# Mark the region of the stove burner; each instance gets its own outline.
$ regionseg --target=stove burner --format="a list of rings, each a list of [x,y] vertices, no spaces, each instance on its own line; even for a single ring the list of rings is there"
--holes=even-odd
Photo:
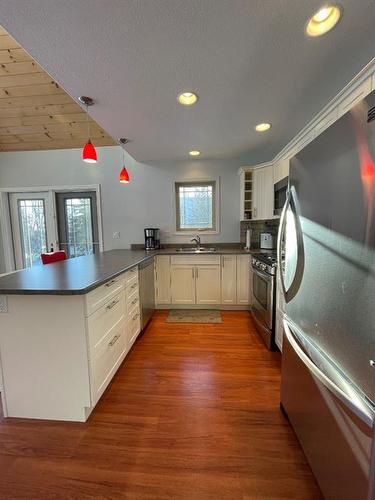
[[[267,253],[260,253],[258,254],[254,254],[252,260],[252,266],[268,273],[269,274],[274,275],[276,270],[277,258],[276,254],[272,253],[271,254]]]

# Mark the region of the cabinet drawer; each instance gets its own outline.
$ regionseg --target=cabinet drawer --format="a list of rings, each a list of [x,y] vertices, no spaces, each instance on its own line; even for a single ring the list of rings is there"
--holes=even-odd
[[[125,293],[127,299],[135,293],[138,293],[139,295],[139,286],[138,277],[135,277],[135,280],[132,280],[126,287]]]
[[[127,287],[134,279],[138,280],[138,266],[136,266],[125,272],[125,281]]]
[[[111,380],[125,356],[127,351],[126,327],[124,321],[113,333],[112,337],[106,344],[104,349],[99,357],[90,361],[91,389],[92,405],[96,404]]]
[[[130,348],[132,344],[133,344],[137,337],[140,332],[140,316],[139,312],[135,312],[133,315],[129,315],[128,325],[127,329],[128,337],[128,348]]]
[[[220,265],[220,255],[179,255],[177,256],[171,256],[171,265],[199,265],[204,264]]]
[[[139,291],[137,287],[136,289],[132,291],[133,293],[127,295],[126,298],[126,305],[127,311],[129,311],[135,307],[135,305],[138,305],[139,307]]]
[[[104,284],[96,288],[90,292],[86,296],[86,315],[88,316],[105,304],[112,296],[117,294],[124,288],[125,282],[124,278],[124,274],[122,274],[110,280]]]
[[[89,355],[90,360],[99,355],[114,335],[114,331],[118,328],[120,324],[125,322],[125,313],[126,309],[125,304],[125,293],[123,290],[120,294],[113,296],[108,302],[95,312],[87,319],[88,331]]]
[[[128,316],[127,314],[128,320],[128,322],[131,323],[131,321],[135,321],[136,319],[140,317],[140,309],[139,304],[137,304],[128,310]]]

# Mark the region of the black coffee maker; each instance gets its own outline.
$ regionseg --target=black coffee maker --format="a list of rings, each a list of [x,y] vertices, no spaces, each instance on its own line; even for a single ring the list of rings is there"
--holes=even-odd
[[[160,249],[159,229],[157,228],[146,228],[144,229],[145,241],[145,249],[148,250]]]

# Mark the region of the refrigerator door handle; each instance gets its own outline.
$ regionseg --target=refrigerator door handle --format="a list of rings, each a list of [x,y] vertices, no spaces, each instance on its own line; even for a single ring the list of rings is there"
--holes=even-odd
[[[303,236],[299,218],[293,193],[293,187],[291,187],[288,192],[287,198],[283,209],[280,221],[280,227],[278,235],[277,248],[277,257],[282,291],[286,302],[290,302],[294,298],[298,291],[300,283],[301,283],[304,270],[304,263],[305,259],[304,254]],[[283,273],[283,265],[281,245],[286,226],[287,213],[289,206],[292,211],[295,223],[297,251],[297,263],[292,281],[287,290]]]
[[[374,408],[370,407],[365,401],[357,392],[355,388],[351,387],[351,393],[356,395],[351,397],[334,382],[323,372],[318,367],[303,350],[295,339],[296,334],[293,331],[293,327],[285,317],[283,321],[285,334],[289,343],[299,358],[313,375],[332,393],[346,406],[350,408],[359,418],[371,428],[374,426]]]
[[[277,245],[277,264],[279,271],[280,281],[284,299],[286,299],[286,295],[287,291],[286,290],[283,269],[282,251],[281,247],[286,223],[286,217],[287,211],[289,207],[291,194],[289,190],[287,196],[280,218],[280,221],[278,234]]]

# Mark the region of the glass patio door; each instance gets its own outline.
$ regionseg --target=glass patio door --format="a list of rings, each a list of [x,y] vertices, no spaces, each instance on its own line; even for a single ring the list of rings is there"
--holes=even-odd
[[[41,263],[41,253],[48,251],[56,246],[56,235],[54,217],[53,201],[52,194],[48,192],[40,192],[28,193],[12,193],[9,197],[13,240],[16,269],[20,269],[33,266]]]
[[[99,243],[97,213],[96,192],[85,191],[81,192],[64,192],[56,194],[56,200],[59,240],[60,249],[65,250],[67,254],[68,258],[78,257],[84,255],[89,255],[99,251]]]

